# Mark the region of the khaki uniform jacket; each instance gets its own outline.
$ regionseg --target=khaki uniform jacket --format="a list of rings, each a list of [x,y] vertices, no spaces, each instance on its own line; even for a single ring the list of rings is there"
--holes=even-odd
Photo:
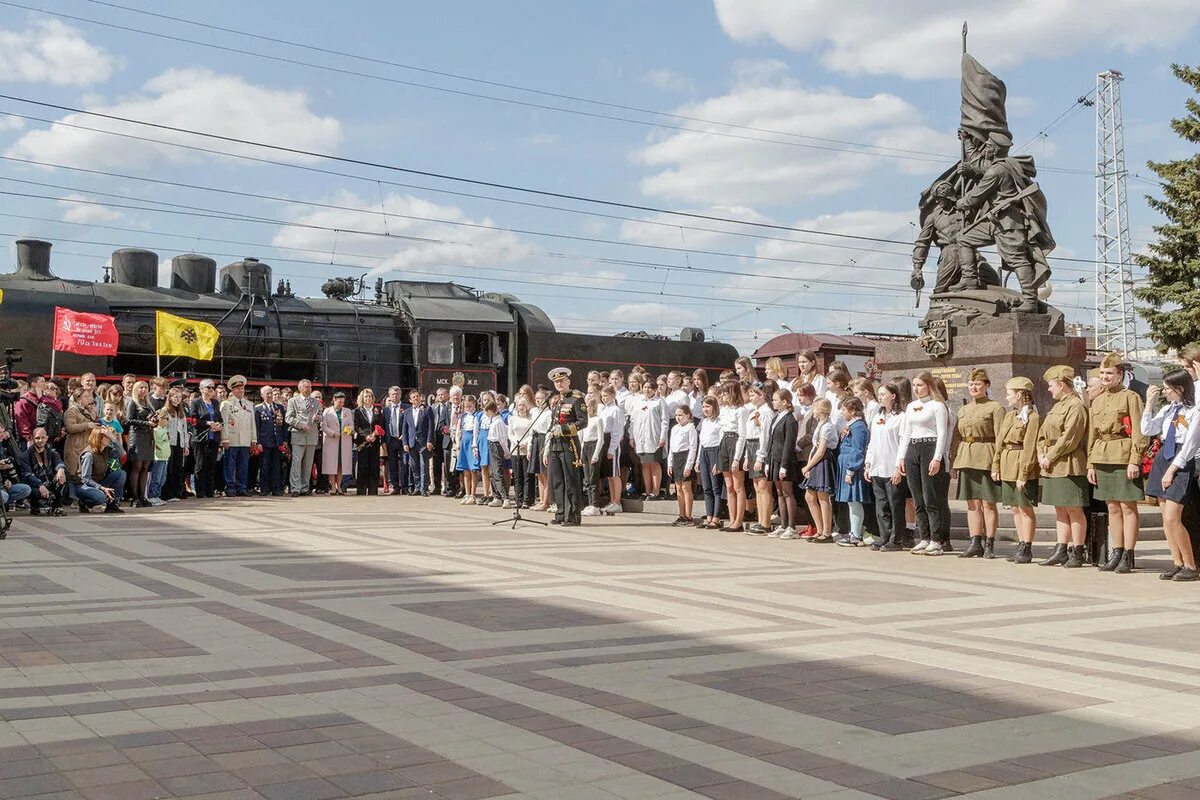
[[[240,399],[229,397],[219,405],[223,422],[221,434],[221,441],[227,447],[249,447],[257,443],[257,428],[254,412],[254,406],[252,402],[244,398]]]
[[[1039,474],[1039,465],[1037,459],[1037,448],[1041,423],[1039,414],[1030,407],[1026,423],[1021,423],[1018,410],[1008,411],[1001,424],[997,440],[998,444],[991,471],[999,473],[1001,481],[1013,482],[1035,480]]]
[[[991,472],[996,451],[996,443],[1005,412],[999,403],[990,399],[967,402],[958,410],[956,424],[953,432],[951,449],[954,454],[952,464],[955,469],[973,469]]]
[[[1091,402],[1088,441],[1088,468],[1098,465],[1136,465],[1140,467],[1146,446],[1146,438],[1141,432],[1140,423],[1144,407],[1141,397],[1132,390],[1122,388],[1115,391],[1106,391]],[[1127,417],[1129,421],[1128,429],[1124,421]]]
[[[1055,403],[1041,422],[1038,446],[1038,452],[1049,460],[1050,468],[1042,473],[1044,477],[1066,477],[1087,475],[1087,450],[1088,410],[1078,396],[1072,392]]]
[[[285,421],[290,430],[290,438],[292,446],[318,446],[321,441],[321,419],[322,409],[313,396],[306,397],[296,394],[288,400],[285,415]],[[306,432],[302,427],[305,423],[310,427]]]

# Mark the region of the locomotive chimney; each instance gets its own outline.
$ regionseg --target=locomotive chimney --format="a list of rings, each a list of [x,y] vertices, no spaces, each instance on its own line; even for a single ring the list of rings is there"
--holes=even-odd
[[[29,239],[16,240],[17,268],[16,277],[34,280],[52,280],[56,278],[50,270],[50,252],[53,244],[44,241]]]
[[[111,259],[115,283],[141,288],[156,288],[159,259],[158,255],[151,251],[134,248],[127,248],[113,252]]]
[[[209,257],[193,253],[189,253],[176,256],[171,261],[171,288],[183,290],[199,294],[211,294],[215,292],[217,267],[216,261]]]

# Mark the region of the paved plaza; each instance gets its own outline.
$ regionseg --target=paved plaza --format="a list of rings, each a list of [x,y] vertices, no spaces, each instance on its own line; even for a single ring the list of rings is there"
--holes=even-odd
[[[517,797],[576,800],[947,798],[1200,798],[1200,594],[1195,586],[1159,582],[1149,570],[1165,564],[1160,542],[1144,553],[1134,576],[880,553],[670,527],[649,514],[586,521],[584,528],[491,527],[505,512],[431,498],[344,498],[188,502],[151,513],[18,520],[0,555],[0,797],[57,800],[424,798],[454,800]]]

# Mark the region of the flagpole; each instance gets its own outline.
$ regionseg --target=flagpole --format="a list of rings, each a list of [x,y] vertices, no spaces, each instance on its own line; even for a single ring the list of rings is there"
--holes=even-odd
[[[158,329],[159,323],[158,314],[156,311],[155,320],[156,318],[155,333],[156,365],[156,377],[161,377],[161,356],[158,333]]]
[[[55,375],[55,367],[57,350],[52,348],[52,352],[50,370],[50,379],[53,379]]]

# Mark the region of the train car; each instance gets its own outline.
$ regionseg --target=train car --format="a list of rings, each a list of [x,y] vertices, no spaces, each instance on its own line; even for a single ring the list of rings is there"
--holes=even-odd
[[[163,357],[161,373],[223,379],[234,374],[247,375],[253,382],[292,383],[306,376],[323,385],[347,388],[417,387],[427,394],[440,386],[460,385],[468,392],[492,388],[509,394],[523,383],[547,383],[545,372],[559,362],[581,370],[642,364],[652,371],[704,368],[714,373],[731,366],[738,353],[728,344],[703,342],[703,332],[686,328],[679,340],[560,333],[543,310],[506,294],[482,294],[452,282],[376,281],[373,299],[361,300],[362,282],[334,277],[323,284],[324,298],[297,298],[284,281],[274,282],[270,265],[250,257],[220,268],[207,256],[186,253],[171,259],[170,287],[158,287],[159,255],[151,251],[131,248],[112,253],[111,274],[102,282],[60,279],[50,270],[51,243],[37,240],[18,240],[16,272],[0,275],[0,344],[23,349],[27,369],[49,369],[54,306],[113,316],[120,337],[117,355],[108,358],[57,353],[56,374],[156,374],[155,310],[161,310],[216,325],[221,335],[212,362]]]

